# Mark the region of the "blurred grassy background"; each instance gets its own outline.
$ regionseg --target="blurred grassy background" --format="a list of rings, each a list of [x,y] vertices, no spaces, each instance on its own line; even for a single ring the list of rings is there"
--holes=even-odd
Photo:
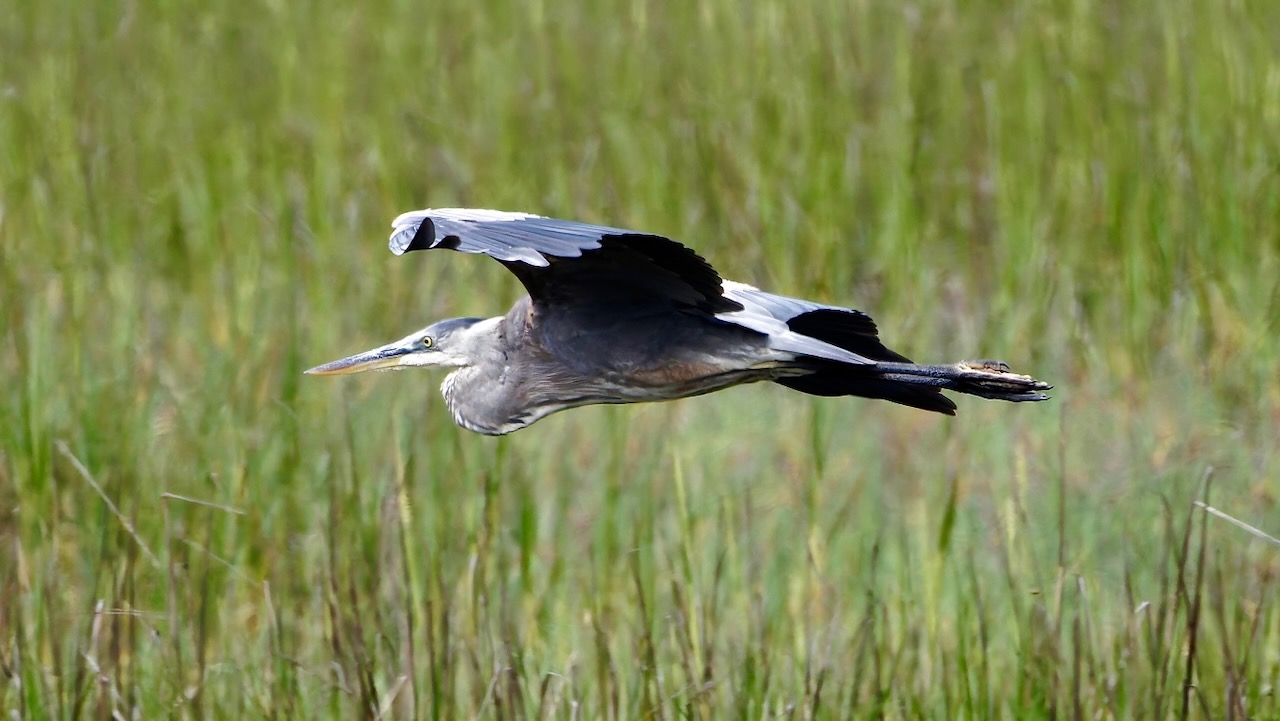
[[[247,3],[0,1],[0,370],[0,707],[12,718],[130,717],[717,718],[1265,718],[1280,715],[1280,613],[1275,608],[1280,549],[1193,508],[1196,498],[1277,533],[1280,338],[1280,5],[1261,1],[1078,2],[528,2]],[[301,377],[302,368],[392,339],[441,316],[502,313],[520,288],[497,264],[454,255],[394,259],[384,248],[388,220],[403,209],[458,205],[515,209],[663,232],[692,244],[731,278],[872,312],[890,346],[923,361],[995,356],[1059,385],[1052,403],[1021,407],[964,399],[957,420],[866,401],[814,399],[763,385],[672,404],[575,410],[500,441],[455,430],[427,373],[328,381]]]

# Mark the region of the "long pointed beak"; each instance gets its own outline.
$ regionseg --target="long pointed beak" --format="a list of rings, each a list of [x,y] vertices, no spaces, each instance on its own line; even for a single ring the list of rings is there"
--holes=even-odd
[[[374,370],[385,369],[399,366],[403,357],[413,352],[411,348],[407,347],[400,342],[396,342],[328,363],[303,371],[307,374],[320,375],[334,375],[359,373]]]

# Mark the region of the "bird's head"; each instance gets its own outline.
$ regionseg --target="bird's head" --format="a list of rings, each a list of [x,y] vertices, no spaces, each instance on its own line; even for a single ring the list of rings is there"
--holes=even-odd
[[[306,370],[306,374],[323,375],[352,374],[373,370],[396,370],[412,367],[438,367],[461,368],[475,363],[484,341],[497,331],[489,325],[495,325],[501,318],[484,319],[476,318],[454,318],[437,322],[394,342]]]

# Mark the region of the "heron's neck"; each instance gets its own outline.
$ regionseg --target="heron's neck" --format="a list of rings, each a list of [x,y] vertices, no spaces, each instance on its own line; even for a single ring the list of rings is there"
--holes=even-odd
[[[468,366],[450,373],[442,382],[441,393],[455,423],[468,430],[487,435],[502,435],[524,427],[531,421],[523,417],[519,410],[519,404],[515,397],[518,391],[507,377],[490,378],[480,367]]]
[[[460,344],[460,353],[471,361],[446,376],[441,386],[441,393],[454,420],[461,427],[484,434],[499,435],[516,430],[527,424],[519,415],[518,395],[521,391],[521,383],[508,359],[512,340],[508,335],[504,315],[480,321],[469,328],[457,340]]]

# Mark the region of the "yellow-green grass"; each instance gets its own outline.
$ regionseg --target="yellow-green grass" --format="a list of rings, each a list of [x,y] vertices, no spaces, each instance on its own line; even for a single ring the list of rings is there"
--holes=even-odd
[[[703,718],[1268,718],[1280,715],[1280,548],[1196,507],[1197,499],[1275,535],[1279,530],[1280,352],[1280,5],[1264,2],[759,2],[306,3],[79,2],[0,3],[0,452],[0,708],[8,718],[138,717]],[[1059,385],[1051,403],[1017,406],[964,398],[955,420],[858,399],[816,399],[762,385],[671,404],[573,410],[501,441],[455,429],[427,372],[333,380],[301,377],[303,368],[398,337],[441,316],[502,313],[520,288],[496,263],[444,253],[393,258],[383,246],[390,217],[407,208],[457,205],[522,210],[668,233],[696,247],[728,277],[872,312],[890,346],[924,362],[995,356]]]

